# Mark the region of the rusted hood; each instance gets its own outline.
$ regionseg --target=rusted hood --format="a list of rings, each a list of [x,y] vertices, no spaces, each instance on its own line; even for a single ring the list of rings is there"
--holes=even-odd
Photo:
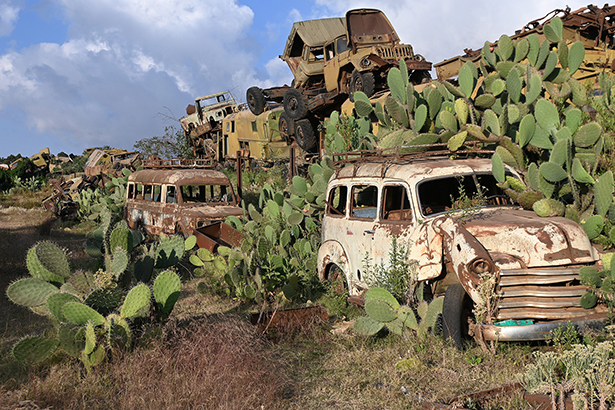
[[[241,207],[229,205],[220,205],[216,206],[206,205],[204,206],[195,206],[184,210],[183,214],[190,217],[209,219],[219,219],[224,218],[228,216],[240,216],[244,213]]]
[[[470,216],[465,221],[464,227],[476,237],[491,254],[495,262],[503,268],[523,267],[554,266],[575,263],[590,263],[596,261],[598,257],[582,227],[570,220],[562,217],[543,218],[530,211],[497,209],[481,211]]]

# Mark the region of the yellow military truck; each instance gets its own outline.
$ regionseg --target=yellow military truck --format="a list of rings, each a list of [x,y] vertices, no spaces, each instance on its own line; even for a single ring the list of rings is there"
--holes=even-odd
[[[537,35],[541,43],[546,37],[543,31],[545,25],[555,17],[559,17],[563,24],[563,38],[569,45],[579,40],[585,45],[585,58],[582,65],[573,75],[577,80],[584,80],[590,78],[597,77],[599,73],[605,70],[612,72],[615,67],[615,26],[612,22],[615,18],[615,7],[604,5],[603,9],[592,4],[571,12],[569,6],[565,9],[555,9],[542,18],[531,21],[509,38],[513,40],[527,37],[533,34]],[[439,80],[448,80],[457,76],[461,67],[469,60],[478,66],[481,59],[481,50],[465,49],[465,54],[450,58],[434,65]],[[492,42],[490,46],[495,47],[498,42]]]

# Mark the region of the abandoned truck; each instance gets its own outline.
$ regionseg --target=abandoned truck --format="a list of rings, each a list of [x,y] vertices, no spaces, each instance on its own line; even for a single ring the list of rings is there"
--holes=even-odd
[[[190,143],[193,149],[193,154],[196,158],[215,154],[215,144],[219,141],[221,134],[221,129],[222,120],[230,114],[237,112],[241,109],[240,105],[236,103],[229,91],[224,91],[196,98],[193,104],[189,104],[186,109],[187,115],[183,117],[179,120],[185,135],[190,138]]]
[[[366,260],[388,266],[393,239],[409,248],[409,259],[416,262],[413,279],[426,284],[427,293],[435,297],[444,296],[443,331],[445,338],[451,337],[459,347],[469,335],[484,340],[516,341],[544,339],[557,327],[569,321],[579,327],[599,327],[609,311],[601,304],[591,309],[581,307],[580,300],[587,288],[580,283],[579,270],[583,266],[601,264],[599,257],[581,226],[563,217],[543,218],[514,204],[497,185],[491,171],[491,161],[487,159],[450,159],[442,157],[429,159],[364,160],[342,168],[330,179],[327,190],[327,203],[322,225],[322,244],[318,253],[318,271],[321,279],[333,281],[342,276],[350,295],[358,295],[375,283]],[[482,323],[475,323],[472,305],[482,307]],[[506,169],[509,176],[519,177],[512,169]]]
[[[208,168],[187,168],[188,162],[160,160],[159,169],[146,169],[134,172],[128,178],[126,203],[124,209],[124,218],[131,229],[141,229],[152,235],[180,233],[187,237],[195,230],[225,219],[229,216],[239,216],[243,213],[227,176],[221,172]]]
[[[527,23],[521,30],[517,30],[510,38],[514,40],[527,38],[533,34],[537,35],[541,43],[545,40],[544,27],[555,17],[559,17],[563,25],[563,39],[569,46],[576,41],[581,41],[585,49],[585,57],[582,64],[573,75],[577,80],[584,80],[597,77],[600,72],[606,71],[612,73],[615,68],[612,62],[615,61],[615,26],[612,21],[615,17],[615,8],[606,4],[601,8],[591,4],[572,12],[568,6],[564,9],[556,9],[550,12],[543,17]],[[464,56],[456,56],[434,65],[439,80],[451,79],[457,76],[461,68],[467,61],[471,61],[478,66],[481,59],[481,50],[464,49]],[[490,44],[495,47],[498,43],[497,41]]]
[[[411,81],[417,84],[429,79],[431,66],[421,55],[415,54],[411,45],[400,43],[400,38],[383,12],[373,9],[358,9],[348,11],[345,18],[333,18],[313,20],[294,23],[283,53],[280,58],[287,63],[294,76],[293,85],[266,89],[252,87],[247,90],[246,99],[250,110],[257,115],[263,112],[269,102],[283,103],[285,113],[280,117],[281,127],[288,130],[303,150],[308,151],[317,148],[316,139],[309,137],[314,135],[316,119],[327,116],[355,91],[363,91],[369,96],[386,87],[386,76],[389,70],[403,60],[408,68]]]

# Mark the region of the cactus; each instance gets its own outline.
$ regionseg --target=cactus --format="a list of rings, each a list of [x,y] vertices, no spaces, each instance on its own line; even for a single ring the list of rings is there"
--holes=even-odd
[[[592,291],[588,291],[581,297],[580,302],[581,306],[586,309],[590,309],[596,306],[597,302],[597,296]]]
[[[65,254],[58,246],[50,242],[41,242],[29,249],[26,261],[27,266],[30,273],[33,277],[45,280],[51,282],[63,283],[70,275],[70,268]]]
[[[66,302],[62,308],[62,315],[71,323],[83,326],[89,321],[93,322],[94,325],[99,326],[105,322],[105,318],[99,313],[85,304],[78,302]]]
[[[80,331],[82,331],[83,327],[67,323],[60,323],[58,330],[58,339],[60,348],[70,355],[76,358],[81,358],[81,353],[85,347],[85,342],[80,336]]]
[[[171,312],[178,298],[181,290],[181,282],[179,276],[174,272],[170,271],[166,271],[159,274],[155,279],[153,288],[154,298],[159,311],[165,316]]]
[[[163,269],[173,266],[180,261],[183,257],[185,249],[184,240],[181,236],[171,236],[171,237],[161,234],[160,241],[156,248],[155,267]]]
[[[130,319],[136,317],[144,317],[149,311],[151,296],[151,292],[148,286],[143,284],[140,284],[131,289],[127,295],[121,308],[120,313],[122,318]]]
[[[59,341],[58,340],[41,337],[29,337],[21,340],[13,346],[12,353],[15,359],[20,362],[29,364],[34,363],[39,363],[50,357],[57,349],[59,345]]]
[[[100,289],[97,289],[90,293],[85,300],[85,304],[105,316],[117,309],[126,295],[124,291],[118,288],[104,288]]]
[[[62,311],[64,304],[68,302],[75,302],[79,303],[80,301],[78,298],[72,295],[64,293],[55,293],[50,295],[47,299],[46,303],[49,310],[55,317],[58,321],[63,322],[68,322]]]
[[[128,323],[125,319],[120,316],[115,314],[112,314],[107,317],[104,327],[107,340],[107,345],[112,348],[119,348],[124,349],[130,347],[132,343],[132,332]]]
[[[35,278],[25,278],[10,284],[7,289],[7,296],[12,302],[23,306],[32,307],[40,306],[45,304],[48,297],[51,295],[59,292],[58,288],[52,284],[43,280]]]
[[[132,253],[133,245],[133,235],[131,230],[123,227],[118,227],[113,230],[110,236],[110,248],[113,254],[118,248],[124,250],[128,254]]]

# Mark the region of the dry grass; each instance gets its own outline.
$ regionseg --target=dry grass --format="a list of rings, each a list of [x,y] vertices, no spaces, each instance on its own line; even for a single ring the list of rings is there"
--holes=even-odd
[[[292,329],[269,329],[264,336],[244,318],[255,309],[218,296],[199,294],[196,290],[197,279],[185,283],[170,325],[166,328],[164,340],[159,340],[118,357],[86,374],[79,363],[58,355],[39,367],[27,368],[16,363],[10,356],[10,347],[20,336],[39,332],[49,326],[48,320],[12,304],[5,297],[4,290],[11,281],[26,274],[25,257],[28,248],[43,239],[50,239],[68,249],[75,268],[86,268],[93,261],[85,256],[81,248],[85,226],[72,226],[51,221],[49,214],[37,210],[27,211],[15,209],[9,211],[0,209],[0,319],[0,409],[158,409],[243,409],[265,408],[270,409],[419,409],[424,401],[436,401],[513,382],[516,373],[521,372],[530,352],[529,347],[501,344],[495,357],[475,348],[460,353],[433,335],[421,341],[409,334],[403,337],[363,338],[351,332],[341,336],[329,334],[326,324],[317,321]],[[511,399],[509,403],[498,404],[489,408],[515,409],[520,407],[519,400]],[[265,336],[277,342],[266,341]]]

